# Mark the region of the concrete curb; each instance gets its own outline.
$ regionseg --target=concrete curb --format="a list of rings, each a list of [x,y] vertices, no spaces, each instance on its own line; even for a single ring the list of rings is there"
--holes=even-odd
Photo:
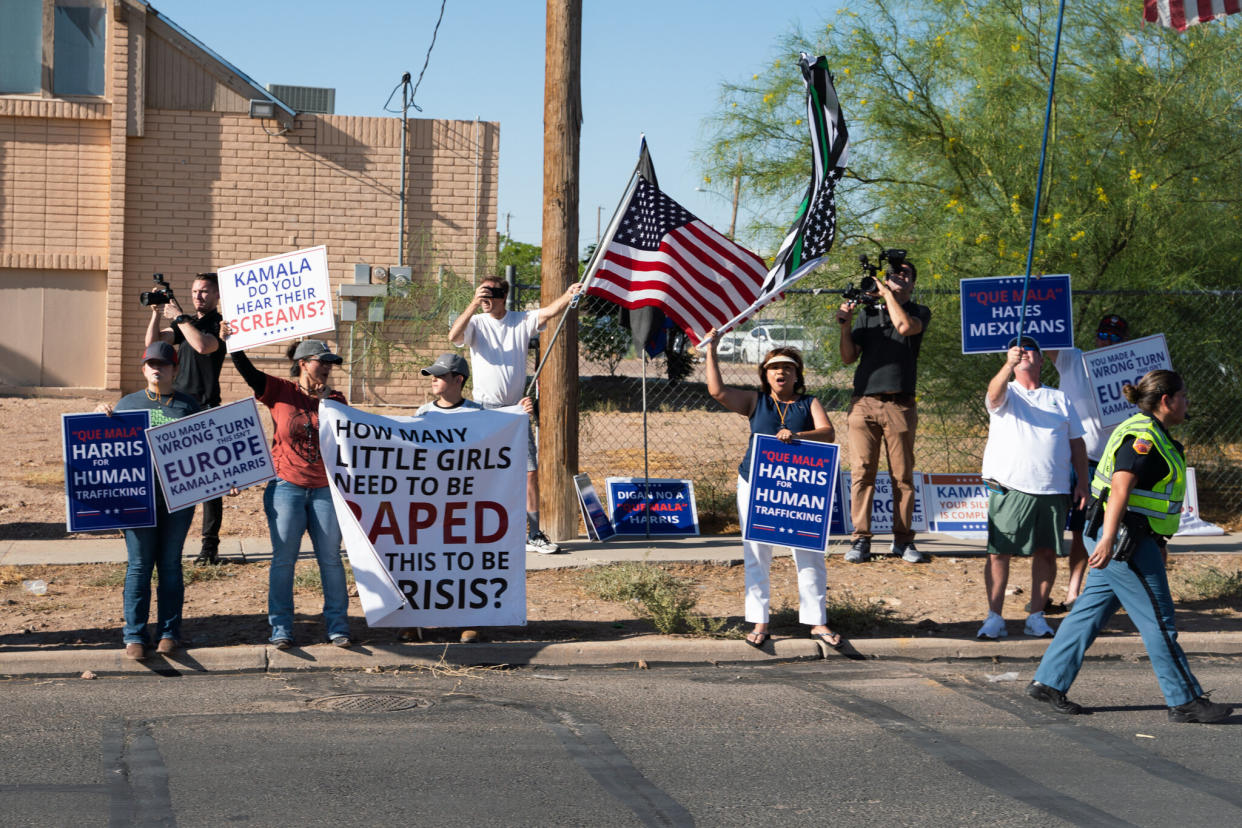
[[[806,638],[777,638],[761,652],[739,640],[696,639],[671,636],[645,635],[614,641],[536,643],[530,642],[464,644],[360,644],[346,651],[324,643],[282,651],[263,644],[182,650],[170,657],[151,655],[141,663],[124,658],[121,650],[33,650],[0,652],[0,676],[29,678],[48,677],[76,677],[89,670],[97,675],[176,675],[327,670],[447,669],[490,666],[563,667],[644,666],[694,664],[759,664],[827,659],[850,659],[908,661],[979,660],[1033,663],[1043,655],[1049,640],[1028,639],[998,642],[933,638],[854,639],[843,654]],[[1178,639],[1189,657],[1242,656],[1242,632],[1185,633]],[[1088,659],[1145,658],[1145,650],[1139,635],[1107,636],[1096,641],[1089,652]]]

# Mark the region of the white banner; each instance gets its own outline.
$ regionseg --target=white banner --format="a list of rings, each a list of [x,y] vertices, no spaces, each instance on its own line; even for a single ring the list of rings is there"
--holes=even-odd
[[[525,539],[527,416],[514,409],[469,411],[413,417],[387,417],[370,414],[331,400],[320,404],[320,443],[338,519],[368,625],[373,626],[509,626],[526,624]]]
[[[875,483],[870,530],[873,534],[892,533],[895,504],[891,478],[889,472],[877,472]],[[927,519],[924,507],[923,474],[919,472],[913,472],[914,503],[911,530],[917,532],[927,532]],[[844,469],[841,473],[843,480],[842,487],[845,498],[843,517],[847,532],[853,532],[852,515],[852,505],[851,472]]]
[[[318,246],[227,267],[218,271],[221,313],[232,331],[227,343],[229,351],[238,351],[261,345],[286,341],[335,330],[325,246]]]
[[[274,478],[275,472],[270,452],[254,398],[250,397],[234,403],[206,410],[147,430],[146,435],[152,459],[169,511],[175,511],[222,496],[232,488],[244,489]]]
[[[1164,334],[1146,337],[1084,352],[1083,360],[1089,380],[1093,401],[1102,426],[1106,429],[1123,421],[1137,412],[1137,408],[1125,400],[1121,390],[1124,384],[1136,384],[1149,371],[1159,369],[1172,369]]]

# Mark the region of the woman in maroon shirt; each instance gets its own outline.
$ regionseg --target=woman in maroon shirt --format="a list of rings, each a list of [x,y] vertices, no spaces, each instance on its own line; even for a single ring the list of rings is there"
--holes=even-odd
[[[293,647],[293,576],[303,535],[309,531],[319,569],[324,598],[323,611],[328,639],[338,647],[350,647],[346,578],[340,552],[341,534],[331,497],[326,470],[320,455],[318,410],[320,401],[329,398],[346,404],[345,396],[330,387],[331,370],[343,360],[319,340],[310,339],[291,345],[286,353],[291,361],[290,379],[272,376],[257,369],[242,351],[231,352],[232,361],[259,401],[268,407],[274,422],[273,459],[278,478],[268,483],[263,497],[272,543],[272,562],[269,577],[269,622],[272,629],[270,641],[278,650]],[[228,339],[228,323],[221,327],[221,339]]]

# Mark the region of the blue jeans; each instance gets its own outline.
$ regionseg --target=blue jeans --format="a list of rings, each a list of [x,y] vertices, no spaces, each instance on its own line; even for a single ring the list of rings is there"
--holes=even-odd
[[[303,535],[309,531],[318,564],[324,598],[323,613],[329,639],[349,634],[346,578],[340,552],[341,534],[328,487],[307,488],[279,479],[269,482],[264,493],[264,505],[272,543],[272,561],[269,578],[268,610],[272,641],[293,638],[293,589],[294,569]]]
[[[1080,670],[1087,649],[1118,608],[1123,607],[1140,633],[1161,690],[1169,707],[1185,704],[1203,693],[1177,640],[1173,605],[1162,554],[1154,539],[1146,537],[1128,562],[1110,561],[1104,569],[1089,569],[1082,592],[1074,602],[1072,610],[1059,627],[1034,676],[1035,681],[1066,693]],[[1093,553],[1097,541],[1084,535],[1084,542],[1089,556]]]
[[[194,513],[193,507],[170,513],[165,511],[161,502],[157,509],[157,526],[124,530],[128,558],[123,593],[123,642],[149,644],[148,622],[151,599],[151,582],[153,570],[158,569],[156,638],[180,639],[184,588],[181,558],[183,547]]]

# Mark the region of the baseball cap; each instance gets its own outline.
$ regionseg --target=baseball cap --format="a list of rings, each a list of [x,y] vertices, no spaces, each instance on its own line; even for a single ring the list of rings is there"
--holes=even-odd
[[[450,373],[458,374],[466,378],[469,378],[469,367],[467,362],[460,354],[446,353],[440,355],[431,366],[421,369],[420,373],[424,376],[433,376],[440,377]]]
[[[144,364],[149,361],[158,361],[174,365],[178,365],[178,360],[177,353],[173,346],[166,342],[160,341],[147,346],[142,357],[142,363]]]
[[[1114,314],[1108,314],[1101,319],[1097,328],[1097,332],[1106,336],[1106,338],[1110,333],[1120,339],[1124,339],[1128,334],[1128,322],[1121,316]]]
[[[305,359],[315,359],[332,364],[339,364],[343,362],[341,357],[332,353],[324,341],[315,339],[307,339],[298,344],[293,355],[293,361],[299,361]]]
[[[1033,350],[1038,353],[1042,353],[1039,343],[1032,336],[1022,336],[1021,341],[1022,347],[1027,350]],[[1007,349],[1015,347],[1018,343],[1018,337],[1014,337],[1007,344]]]

